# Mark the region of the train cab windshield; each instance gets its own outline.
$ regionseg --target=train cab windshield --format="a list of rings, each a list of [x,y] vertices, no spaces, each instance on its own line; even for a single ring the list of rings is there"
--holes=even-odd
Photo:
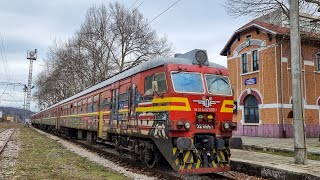
[[[230,85],[230,83],[228,77],[224,76],[215,75],[211,74],[206,74],[205,77],[207,88],[207,89],[210,94],[219,95],[232,95],[232,91]]]
[[[204,87],[202,77],[200,73],[182,72],[172,72],[172,79],[174,90],[177,92],[196,93],[204,93]]]
[[[188,72],[172,72],[171,77],[172,75],[172,81],[175,92],[192,93],[203,94],[205,90],[204,89],[204,85],[203,81],[202,74],[198,73]],[[208,93],[210,94],[217,95],[225,95],[229,96],[232,95],[232,92],[229,80],[227,76],[223,76],[210,74],[205,74],[204,77],[206,84]]]

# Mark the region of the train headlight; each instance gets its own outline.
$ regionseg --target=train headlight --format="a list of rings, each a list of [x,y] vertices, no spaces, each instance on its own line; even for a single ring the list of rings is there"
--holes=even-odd
[[[184,123],[180,121],[177,122],[177,127],[178,129],[182,129],[184,125]]]
[[[224,129],[229,129],[230,128],[229,123],[224,123],[223,125]]]
[[[204,65],[207,60],[207,56],[205,52],[201,50],[199,50],[196,54],[196,60],[200,65]]]
[[[187,121],[184,125],[185,129],[189,130],[191,126],[192,125],[188,122]]]

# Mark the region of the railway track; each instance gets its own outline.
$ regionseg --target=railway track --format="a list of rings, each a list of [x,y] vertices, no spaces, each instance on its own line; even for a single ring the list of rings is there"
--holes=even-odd
[[[121,156],[115,151],[112,149],[108,149],[106,145],[102,144],[94,144],[83,141],[67,138],[63,138],[65,139],[83,147],[100,155],[105,158],[121,165],[127,168],[143,172],[145,174],[153,175],[158,177],[161,179],[183,179],[185,178],[178,176],[180,175],[175,175],[171,173],[168,173],[168,171],[152,168],[145,166],[140,162],[138,162],[134,160],[125,154]]]
[[[120,156],[119,156],[118,152],[117,152],[113,149],[108,148],[108,145],[99,143],[101,144],[90,143],[86,141],[67,138],[63,136],[63,140],[64,139],[80,146],[93,152],[97,153],[103,157],[114,162],[119,164],[127,168],[129,168],[133,170],[142,172],[147,175],[151,175],[159,177],[159,179],[173,179],[177,180],[190,179],[187,175],[178,175],[175,171],[171,170],[169,166],[163,165],[166,167],[156,168],[150,168],[138,161],[134,160],[129,156],[125,154]],[[210,178],[210,179],[225,180],[234,180],[238,179],[234,177],[227,172],[223,172],[225,173],[214,173],[206,175],[204,175]]]
[[[10,129],[2,130],[0,133],[0,153],[1,155],[11,137],[15,130],[13,127],[12,129]]]
[[[82,147],[92,152],[96,153],[105,158],[113,162],[131,170],[143,174],[151,176],[155,176],[161,179],[190,180],[195,178],[198,179],[206,179],[229,180],[233,180],[238,179],[231,175],[227,172],[221,173],[217,173],[197,175],[192,175],[192,178],[188,175],[180,175],[171,169],[169,165],[161,164],[162,166],[158,168],[150,168],[140,161],[134,160],[130,155],[126,154],[119,155],[119,153],[113,149],[110,145],[102,143],[91,143],[87,141],[74,139],[67,137],[59,136],[55,134],[49,133],[55,136]],[[42,132],[47,133],[47,132],[41,130]]]

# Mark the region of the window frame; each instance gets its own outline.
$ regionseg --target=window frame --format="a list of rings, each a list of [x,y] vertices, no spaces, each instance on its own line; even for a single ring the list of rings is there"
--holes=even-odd
[[[245,53],[241,54],[241,73],[244,74],[248,73],[248,53]],[[246,72],[244,72],[244,63],[243,58],[244,54],[246,58],[246,64],[245,62],[246,68]]]
[[[92,96],[88,97],[87,98],[87,102],[86,100],[87,104],[87,113],[92,113],[93,111],[93,103]]]
[[[77,114],[78,113],[77,108],[77,102],[73,102],[73,114]]]
[[[228,76],[223,76],[215,74],[210,74],[206,73],[205,75],[204,73],[204,78],[206,86],[206,91],[207,89],[208,94],[220,96],[233,96],[233,94],[230,80]],[[229,82],[229,86],[231,91],[231,95],[221,94],[216,94],[210,93],[209,88],[207,85],[208,83],[207,82],[206,75],[212,75],[216,76],[227,77],[227,78]]]
[[[151,91],[152,89],[152,82],[154,79],[154,74],[144,77],[144,93],[145,95],[149,95],[149,96],[154,94],[152,93],[150,94],[146,92],[150,90],[150,89],[146,89],[147,87],[147,82],[146,84],[147,80],[146,82],[147,78],[151,78],[152,80],[151,81]]]
[[[252,71],[254,72],[255,71],[259,71],[259,52],[256,48],[256,50],[252,50],[251,52],[252,66]],[[256,52],[256,58],[257,58],[255,61],[254,56],[254,52]],[[253,69],[256,67],[254,65],[255,63],[256,62],[257,69]]]
[[[319,72],[320,72],[320,52],[316,53],[316,71]]]
[[[259,102],[257,98],[253,95],[249,94],[249,96],[248,94],[246,98],[245,96],[245,99],[243,107],[243,120],[244,124],[258,124],[256,125],[260,124],[260,119],[259,106]],[[254,98],[257,102],[257,106],[256,107],[246,106],[246,103],[248,99],[250,96]],[[250,112],[251,109],[253,109],[254,114],[253,114],[255,118],[254,119],[252,122],[250,119],[250,115],[251,115]],[[245,114],[245,113],[247,109],[249,113],[248,115]],[[256,111],[257,109],[257,113],[258,119],[256,119]],[[246,115],[247,116],[249,116],[249,119],[246,119]]]
[[[93,112],[98,112],[99,110],[99,94],[97,94],[93,96],[92,111]]]
[[[204,79],[202,73],[194,72],[190,72],[186,71],[186,72],[175,71],[171,71],[170,73],[171,77],[171,81],[173,88],[174,92],[179,93],[195,94],[205,94],[206,92],[205,84]],[[188,74],[187,73],[199,74],[202,80],[203,90],[203,92],[199,93],[201,92],[191,92],[177,91],[175,88],[173,81],[173,76],[171,75],[176,72]]]
[[[145,77],[144,80],[144,94],[148,96],[154,95],[153,94],[153,90],[151,94],[148,93],[147,95],[146,91],[147,93],[146,89],[147,85],[146,87],[146,78],[150,78],[150,77],[152,78],[151,85],[151,91],[152,89],[152,81],[155,81],[156,76],[162,74],[163,74],[166,86],[166,90],[161,92],[160,91],[156,93],[160,94],[164,94],[168,92],[168,86],[166,74],[165,72],[158,72],[160,73],[156,73]]]
[[[168,86],[166,74],[165,72],[162,72],[154,74],[154,81],[156,77],[156,76],[162,74],[163,74],[166,86],[166,90],[162,92],[158,91],[160,92],[156,92],[159,94],[163,94],[168,92]],[[159,87],[158,88],[159,90]]]
[[[81,100],[82,104],[82,113],[87,113],[87,104],[86,100],[88,99],[85,98]]]

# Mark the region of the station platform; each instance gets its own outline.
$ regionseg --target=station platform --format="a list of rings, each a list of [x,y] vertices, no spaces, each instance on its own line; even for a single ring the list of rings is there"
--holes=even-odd
[[[245,172],[248,174],[257,175],[269,179],[297,179],[320,180],[320,161],[314,160],[308,160],[306,165],[300,165],[294,164],[294,158],[292,157],[282,156],[278,155],[252,151],[248,151],[250,145],[254,150],[257,147],[270,150],[274,149],[277,151],[293,151],[293,139],[259,138],[261,137],[242,137],[243,146],[247,150],[231,149],[231,163],[232,169],[236,171]],[[313,138],[311,139],[307,139],[307,152],[313,154],[320,155],[320,144],[319,139]]]

